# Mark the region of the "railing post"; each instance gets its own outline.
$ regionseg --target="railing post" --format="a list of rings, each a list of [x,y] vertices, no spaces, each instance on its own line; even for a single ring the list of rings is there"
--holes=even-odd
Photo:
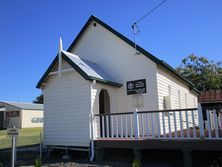
[[[202,108],[200,103],[198,103],[198,114],[199,126],[200,134],[200,138],[204,138],[204,128],[203,119],[203,115]]]
[[[40,160],[42,160],[42,133],[40,133]]]
[[[216,110],[213,110],[214,124],[215,128],[216,138],[219,138],[219,134],[218,129],[219,131],[218,124],[218,120],[216,112]]]
[[[92,131],[94,131],[93,127],[94,115],[91,111],[90,116],[90,133],[91,131],[90,136],[90,161],[93,161],[94,157],[94,132]]]
[[[134,120],[135,134],[135,139],[138,140],[139,138],[139,122],[138,113],[136,112],[138,112],[137,108],[135,108],[134,115]]]
[[[211,138],[212,138],[212,134],[211,133],[212,129],[211,122],[210,114],[210,110],[206,110],[207,120],[207,125],[208,129],[207,127],[208,133],[208,137]]]

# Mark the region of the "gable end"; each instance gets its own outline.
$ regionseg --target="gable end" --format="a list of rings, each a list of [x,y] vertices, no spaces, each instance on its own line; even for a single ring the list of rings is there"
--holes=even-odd
[[[115,35],[124,41],[129,45],[134,48],[135,45],[134,42],[133,42],[123,35],[115,30],[111,27],[96,17],[92,15],[88,20],[79,33],[70,46],[67,51],[70,52],[71,52],[74,47],[75,47],[82,35],[85,31],[92,21],[94,21],[98,23]],[[185,82],[185,84],[189,86],[191,90],[195,91],[194,92],[199,94],[200,92],[200,91],[196,89],[194,85],[189,81],[181,76],[177,71],[168,64],[162,60],[159,59],[144,49],[138,45],[137,46],[137,51],[138,51],[144,55],[155,63],[162,66],[184,82]]]

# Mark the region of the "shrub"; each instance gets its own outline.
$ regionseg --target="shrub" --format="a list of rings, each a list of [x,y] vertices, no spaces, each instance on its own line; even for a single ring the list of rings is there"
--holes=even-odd
[[[39,158],[38,157],[35,161],[35,167],[41,167],[41,159]]]
[[[132,162],[132,167],[141,167],[141,163],[139,159],[134,159],[133,164]]]

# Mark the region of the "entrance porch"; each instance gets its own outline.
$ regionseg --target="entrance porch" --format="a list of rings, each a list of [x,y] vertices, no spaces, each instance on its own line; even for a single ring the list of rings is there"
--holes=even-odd
[[[170,140],[222,140],[222,124],[221,119],[222,115],[214,110],[207,110],[206,115],[207,117],[205,121],[203,118],[203,113],[200,106],[198,108],[180,109],[171,110],[153,111],[138,111],[123,113],[97,114],[93,115],[91,123],[92,127],[91,135],[93,136],[93,140],[108,140],[106,141],[115,140],[126,140],[131,141],[136,140],[161,140],[165,139]]]
[[[119,148],[136,150],[136,152],[146,149],[159,150],[179,150],[183,151],[184,161],[189,162],[184,166],[191,166],[191,151],[196,150],[201,150],[222,151],[222,138],[221,113],[214,110],[206,110],[206,121],[203,117],[203,113],[200,104],[197,108],[155,111],[137,111],[125,113],[96,114],[91,116],[91,156],[91,160],[94,155],[94,149],[97,150],[105,148]]]

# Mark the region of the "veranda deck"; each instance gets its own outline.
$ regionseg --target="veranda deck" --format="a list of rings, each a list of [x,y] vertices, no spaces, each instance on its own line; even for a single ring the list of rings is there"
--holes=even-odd
[[[99,139],[94,141],[95,145],[95,149],[104,148],[121,148],[134,149],[138,149],[142,150],[143,149],[162,150],[166,149],[167,150],[191,150],[189,151],[196,150],[221,151],[222,149],[222,140],[200,140],[192,139],[186,140],[188,139],[181,140],[173,139],[175,140],[161,139],[160,140],[154,139],[148,139],[150,140],[144,139],[137,140],[127,139]]]
[[[208,130],[204,130],[204,136],[202,139],[201,137],[199,129],[195,129],[197,130],[195,131],[192,129],[189,130],[189,135],[187,129],[186,129],[182,131],[180,130],[176,132],[172,132],[171,135],[168,133],[167,133],[164,138],[164,135],[160,135],[160,137],[156,136],[158,135],[152,136],[152,135],[141,137],[137,140],[148,140],[153,139],[160,140],[164,139],[169,140],[177,140],[175,139],[181,140],[183,133],[183,139],[186,140],[191,139],[196,140],[201,138],[201,140],[204,140],[205,138],[209,139],[210,135]],[[122,141],[126,140],[131,141],[135,140],[135,138],[130,138],[132,137],[123,135],[122,138],[119,134],[119,136],[115,136],[107,138],[98,138],[95,140],[108,140],[106,141],[114,140],[118,141],[118,140]],[[217,138],[215,130],[212,130],[211,133],[211,138],[212,140],[216,138]],[[218,130],[218,137],[222,139],[222,129]],[[176,134],[177,132],[177,136]],[[196,132],[196,136],[195,134]]]
[[[178,110],[154,111],[149,112],[139,111],[132,113],[121,113],[106,115],[95,115],[96,118],[93,126],[97,131],[95,133],[94,138],[95,148],[116,148],[151,149],[169,149],[192,150],[222,150],[222,132],[220,120],[219,115],[215,110],[211,111],[207,111],[207,120],[203,120],[203,114],[201,109],[180,109]],[[95,128],[95,124],[97,125],[97,128]]]

